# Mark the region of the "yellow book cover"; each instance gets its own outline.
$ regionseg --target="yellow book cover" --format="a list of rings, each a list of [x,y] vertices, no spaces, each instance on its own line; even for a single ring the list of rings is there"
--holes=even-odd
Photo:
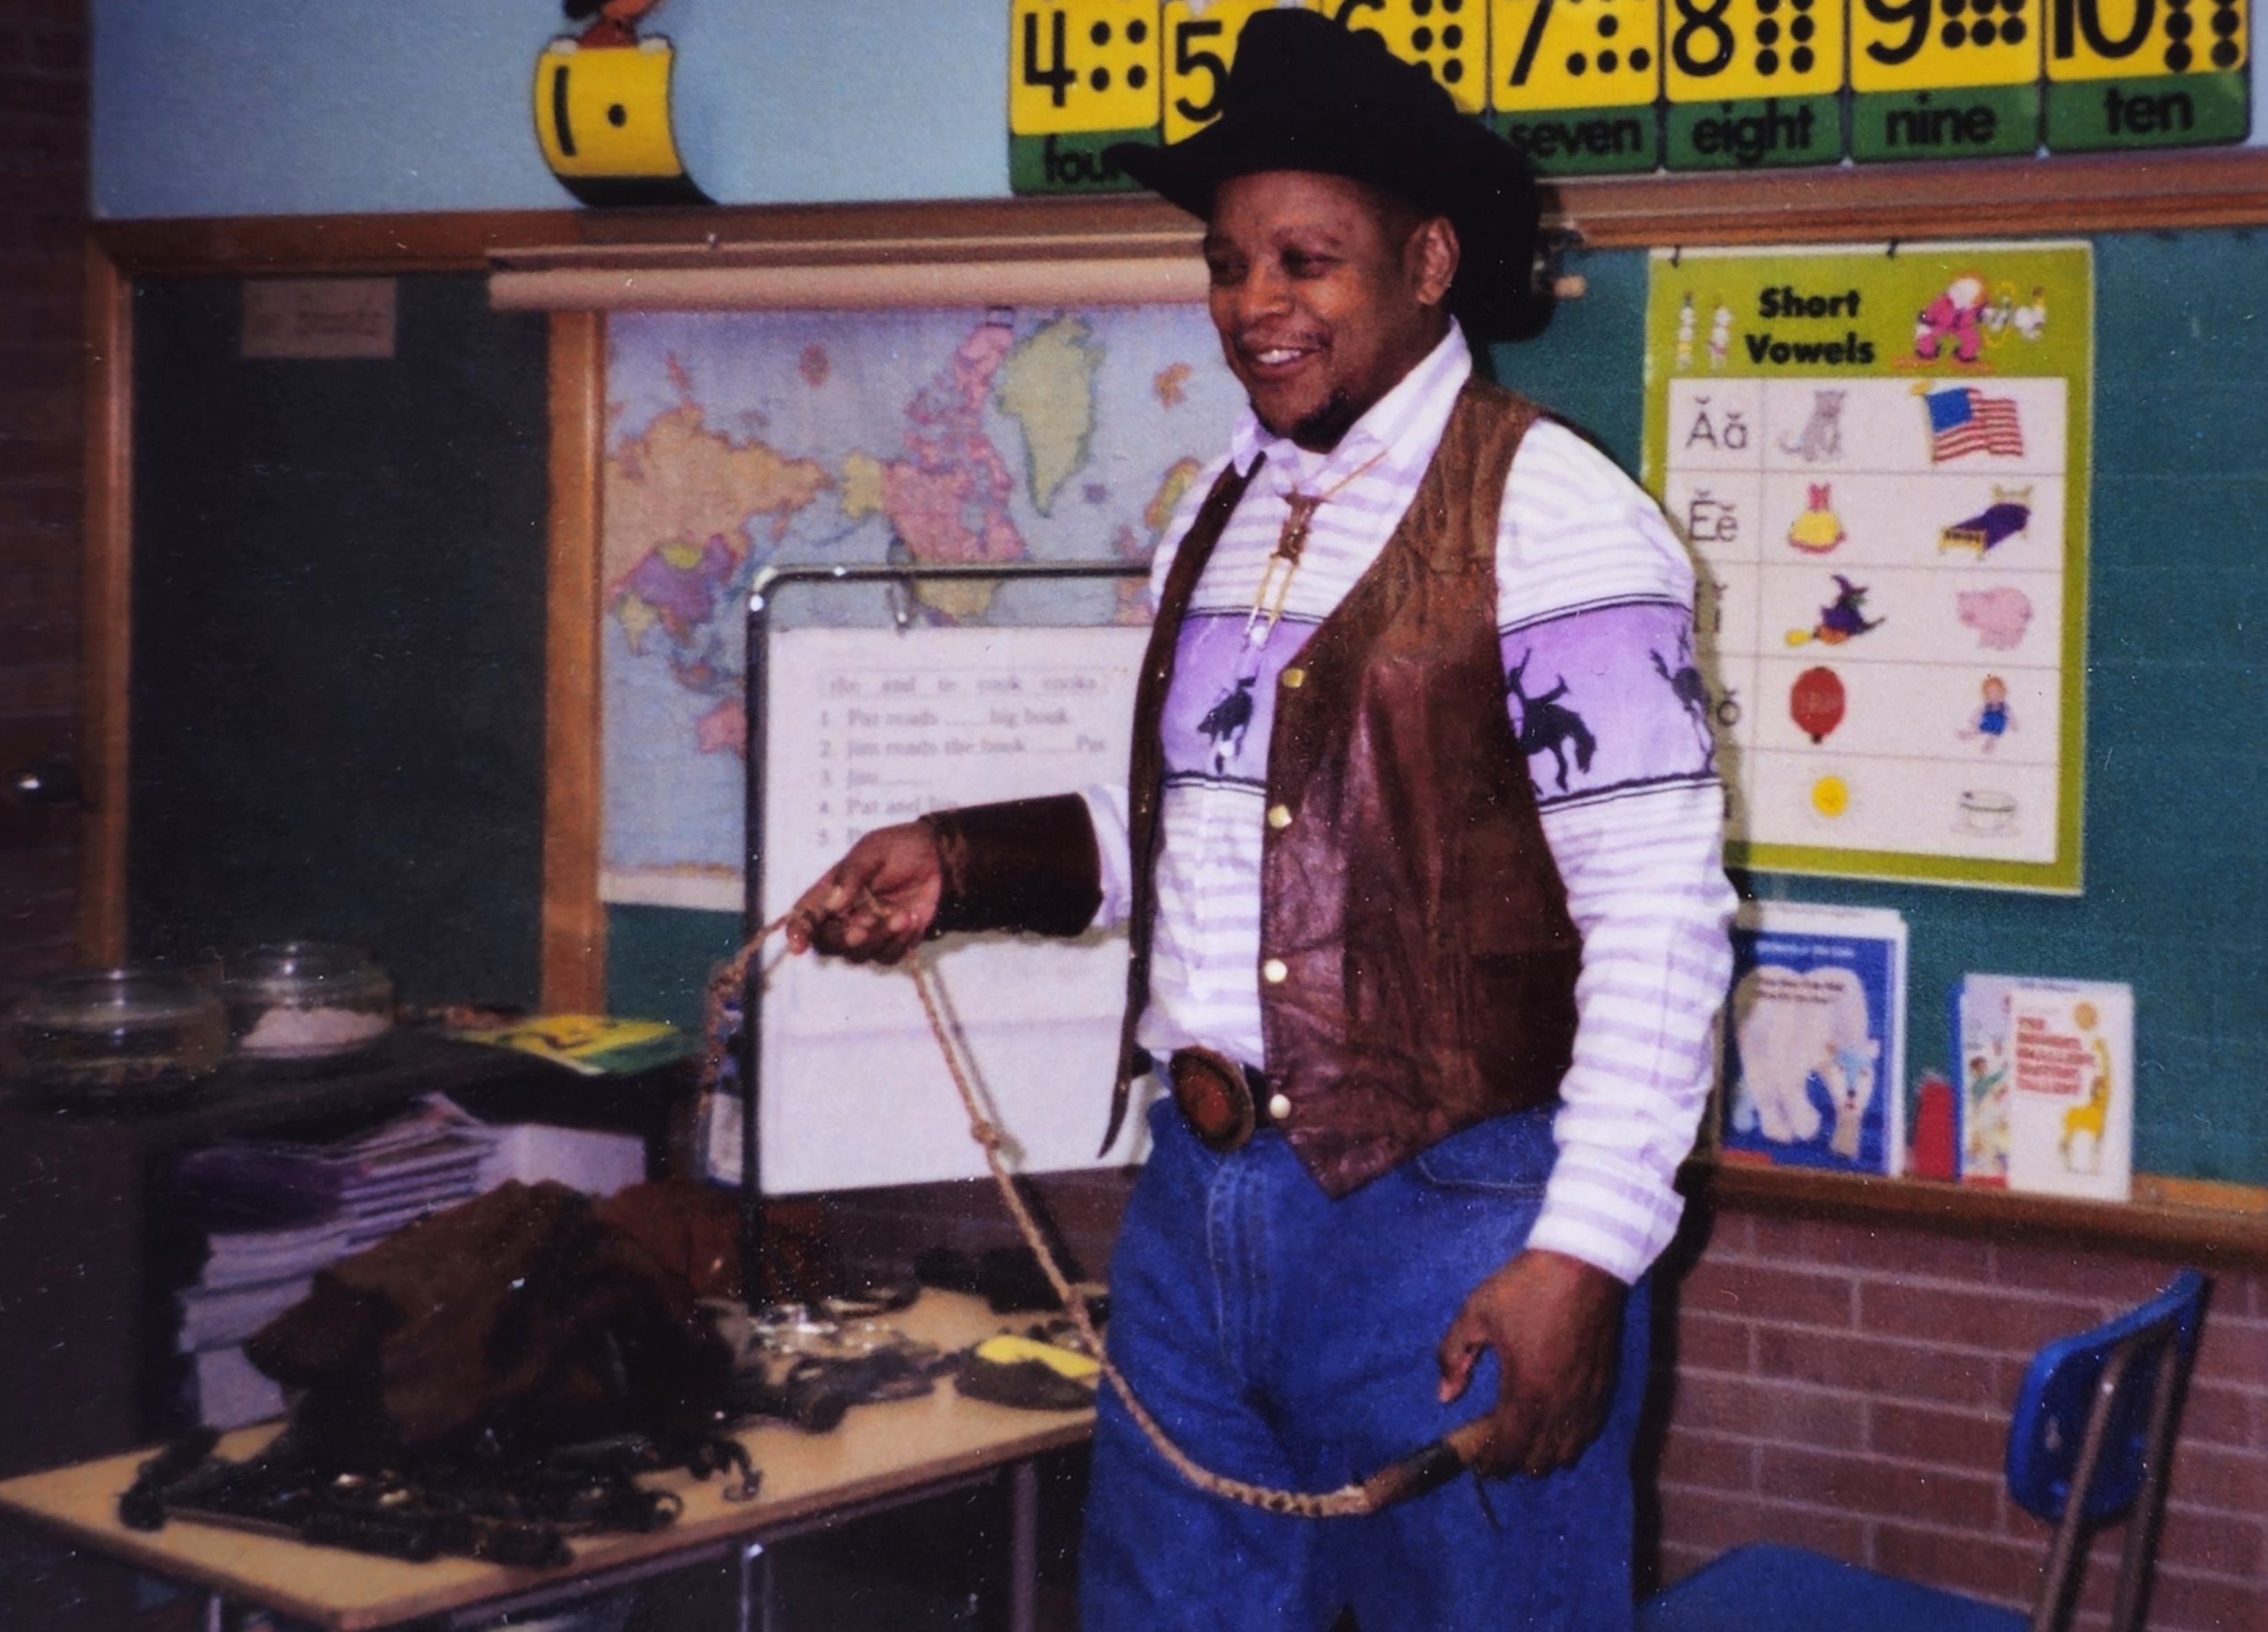
[[[584,1014],[538,1015],[505,1028],[459,1030],[451,1034],[465,1040],[511,1048],[548,1060],[585,1075],[629,1075],[691,1056],[695,1047],[692,1037],[668,1023]]]

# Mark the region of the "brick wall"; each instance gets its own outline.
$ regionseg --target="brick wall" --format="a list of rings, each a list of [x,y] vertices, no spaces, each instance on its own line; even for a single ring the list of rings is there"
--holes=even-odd
[[[45,756],[74,750],[78,698],[79,560],[82,515],[81,245],[86,218],[88,34],[85,0],[11,0],[0,8],[0,776]],[[70,962],[75,934],[76,820],[69,810],[27,810],[0,799],[0,1004],[26,979]]]
[[[2038,1344],[2143,1300],[2171,1276],[2168,1265],[2035,1246],[1996,1245],[1899,1231],[1725,1215],[1681,1284],[1658,1479],[1661,1573],[1672,1580],[1728,1547],[1752,1540],[1786,1540],[2011,1605],[2029,1605],[2048,1531],[2007,1500],[2001,1469],[2007,1424],[2024,1366]],[[2161,1632],[2258,1632],[2268,1628],[2268,1275],[2218,1276],[2177,1450],[2150,1625]],[[2080,1625],[2101,1624],[2121,1536],[2099,1537]]]

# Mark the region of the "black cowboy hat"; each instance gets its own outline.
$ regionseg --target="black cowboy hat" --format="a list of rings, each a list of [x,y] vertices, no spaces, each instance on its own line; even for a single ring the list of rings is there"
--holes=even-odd
[[[1301,170],[1349,177],[1452,221],[1462,256],[1448,305],[1467,326],[1496,333],[1516,325],[1530,293],[1538,230],[1538,205],[1534,179],[1522,155],[1477,122],[1462,114],[1426,70],[1393,56],[1375,33],[1351,30],[1310,10],[1270,9],[1247,21],[1220,94],[1220,116],[1196,134],[1167,146],[1119,143],[1106,150],[1106,159],[1152,190],[1201,218],[1209,216],[1216,187],[1233,177],[1270,170]]]

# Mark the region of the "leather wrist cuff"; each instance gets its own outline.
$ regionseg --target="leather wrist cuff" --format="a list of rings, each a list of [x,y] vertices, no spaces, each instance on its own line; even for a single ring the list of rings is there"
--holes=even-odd
[[[1101,901],[1100,854],[1084,798],[1070,794],[941,810],[918,818],[937,842],[943,888],[931,934],[1006,930],[1068,936],[1082,933],[1093,920]]]

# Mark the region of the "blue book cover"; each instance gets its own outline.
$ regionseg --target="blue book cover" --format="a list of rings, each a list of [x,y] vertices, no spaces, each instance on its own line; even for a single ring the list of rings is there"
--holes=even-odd
[[[1725,1158],[1877,1175],[1896,1175],[1904,1163],[1904,1018],[1907,928],[1896,912],[1768,902],[1744,905],[1733,929],[1734,978],[1723,1033],[1725,1087],[1721,1149]]]

